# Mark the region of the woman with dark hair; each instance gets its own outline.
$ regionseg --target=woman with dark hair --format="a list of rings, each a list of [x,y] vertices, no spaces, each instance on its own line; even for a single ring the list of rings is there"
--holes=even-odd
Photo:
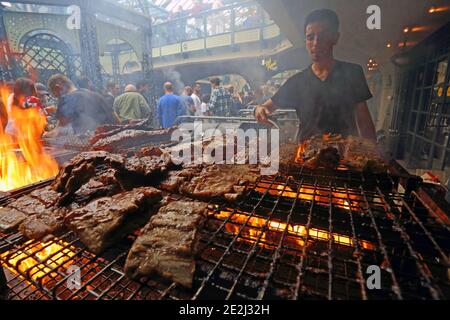
[[[8,124],[5,132],[11,135],[16,135],[16,128],[14,114],[14,108],[25,109],[34,108],[39,110],[44,116],[45,112],[43,106],[39,98],[33,81],[29,79],[25,78],[20,78],[15,81],[14,87],[14,92],[8,100],[8,104],[7,108],[9,116]]]

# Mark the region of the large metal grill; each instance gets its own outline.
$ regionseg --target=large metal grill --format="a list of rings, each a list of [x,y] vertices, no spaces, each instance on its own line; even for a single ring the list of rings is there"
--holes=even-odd
[[[398,180],[388,175],[378,176],[353,175],[345,171],[335,174],[304,171],[291,177],[261,177],[257,183],[249,187],[245,197],[234,205],[211,203],[210,218],[201,233],[201,252],[198,257],[193,291],[158,278],[151,278],[145,283],[135,283],[124,276],[123,268],[127,253],[135,236],[131,235],[123,242],[100,257],[93,255],[86,250],[73,233],[65,233],[49,243],[24,240],[19,234],[0,238],[1,261],[6,271],[11,299],[104,299],[108,300],[177,299],[448,299],[450,295],[449,276],[450,228],[422,199],[414,190],[407,193],[398,191]],[[379,268],[381,289],[371,289],[366,285],[372,267]],[[81,282],[73,287],[73,270],[80,272]],[[38,253],[46,250],[52,253],[43,257]],[[181,196],[171,195],[176,201]]]

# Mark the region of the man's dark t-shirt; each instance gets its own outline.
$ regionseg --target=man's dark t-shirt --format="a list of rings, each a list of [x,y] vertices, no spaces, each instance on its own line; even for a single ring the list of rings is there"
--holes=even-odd
[[[76,134],[81,134],[87,131],[94,131],[99,125],[108,124],[112,124],[115,122],[112,111],[103,97],[97,93],[85,90],[78,90],[62,97],[58,105],[58,109],[56,115],[58,119],[64,119],[70,123],[73,129]]]
[[[311,66],[307,69],[290,78],[272,99],[276,106],[280,108],[291,108],[296,109],[300,122],[300,141],[317,134],[335,133],[346,136],[351,135],[358,135],[355,104],[366,101],[372,98],[362,67],[358,65],[345,62],[337,61],[334,66],[329,76],[325,81],[321,81],[314,73]]]

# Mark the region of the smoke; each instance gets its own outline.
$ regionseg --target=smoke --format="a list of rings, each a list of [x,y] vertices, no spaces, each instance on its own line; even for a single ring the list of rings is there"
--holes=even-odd
[[[184,82],[181,79],[181,74],[171,67],[167,67],[169,68],[165,68],[162,70],[164,82],[168,81],[172,83],[174,86],[175,92],[179,93],[183,93],[182,92],[185,86]]]

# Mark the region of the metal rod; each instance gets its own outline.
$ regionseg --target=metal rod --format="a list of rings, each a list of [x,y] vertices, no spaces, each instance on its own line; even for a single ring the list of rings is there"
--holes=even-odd
[[[427,274],[420,260],[419,256],[412,246],[410,237],[398,219],[395,212],[393,211],[391,205],[387,201],[384,195],[381,190],[377,186],[377,190],[384,204],[386,211],[393,217],[394,223],[399,231],[409,252],[414,260],[418,270],[421,277],[422,283],[429,291],[432,298],[438,301],[442,295],[439,289],[434,287],[433,283],[432,276]]]
[[[355,253],[357,263],[358,267],[358,278],[360,285],[362,297],[363,301],[368,299],[366,288],[366,284],[363,276],[362,259],[361,260],[362,254],[356,232],[355,225],[352,208],[353,204],[350,198],[348,187],[349,186],[345,185],[347,202],[349,207],[348,211],[350,218],[352,233],[352,239],[355,249],[354,253]]]

